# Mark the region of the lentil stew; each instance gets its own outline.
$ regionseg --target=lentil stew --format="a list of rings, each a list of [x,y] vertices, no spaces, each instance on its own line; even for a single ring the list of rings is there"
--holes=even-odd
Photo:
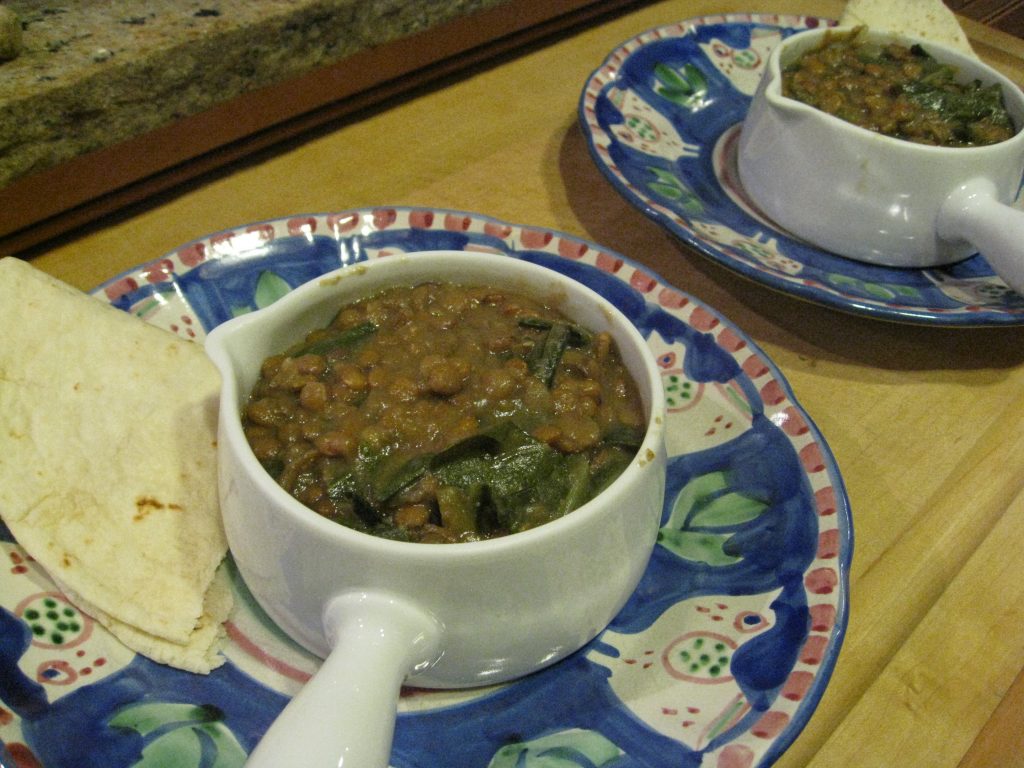
[[[830,33],[816,46],[785,66],[782,72],[782,94],[803,102],[855,125],[896,138],[923,144],[950,147],[970,147],[994,144],[1011,138],[1017,132],[1004,105],[999,84],[984,85],[979,80],[963,83],[956,81],[956,68],[939,62],[919,45],[884,44],[865,41],[866,27],[858,27],[847,33]]]
[[[640,395],[608,333],[593,333],[568,321],[553,305],[498,287],[428,283],[389,289],[341,308],[330,323],[281,353],[267,358],[242,416],[244,432],[258,460],[286,491],[324,517],[361,531],[397,540],[438,543],[480,540],[525,530],[558,518],[597,495],[629,465],[644,437],[645,421]]]

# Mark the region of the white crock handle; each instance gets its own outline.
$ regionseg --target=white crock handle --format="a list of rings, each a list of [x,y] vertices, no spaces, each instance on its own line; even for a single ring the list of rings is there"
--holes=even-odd
[[[999,202],[995,186],[990,180],[978,178],[961,185],[948,196],[940,209],[937,224],[937,233],[941,239],[966,241],[975,246],[998,276],[1019,294],[1024,295],[1024,211]]]
[[[324,629],[333,649],[319,670],[282,711],[249,757],[245,768],[279,768],[296,764],[308,768],[387,768],[401,686],[410,672],[434,661],[439,655],[442,627],[430,614],[398,597],[370,592],[342,594],[332,599],[324,609]]]

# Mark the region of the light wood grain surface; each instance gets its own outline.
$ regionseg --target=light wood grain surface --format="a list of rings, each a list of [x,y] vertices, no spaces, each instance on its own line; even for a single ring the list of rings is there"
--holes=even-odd
[[[690,251],[621,199],[592,164],[576,119],[577,100],[586,77],[616,45],[650,27],[709,13],[756,11],[837,15],[841,2],[685,2],[652,3],[511,55],[488,67],[363,113],[92,227],[89,231],[34,255],[33,264],[84,289],[201,235],[266,218],[371,205],[427,205],[479,212],[513,222],[549,227],[593,240],[648,265],[668,282],[710,304],[749,334],[777,364],[833,449],[851,498],[856,542],[851,578],[851,615],[847,638],[827,692],[804,732],[776,764],[780,766],[902,766],[941,767],[1024,766],[1024,328],[928,329],[866,319],[811,305],[747,281]],[[1019,83],[1024,83],[1024,42],[973,23],[964,23],[980,54]]]

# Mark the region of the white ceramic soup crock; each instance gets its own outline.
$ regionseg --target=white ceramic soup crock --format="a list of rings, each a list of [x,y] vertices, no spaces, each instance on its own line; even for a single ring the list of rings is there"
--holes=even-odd
[[[301,286],[266,309],[230,320],[210,333],[205,347],[223,376],[218,448],[222,513],[231,552],[245,582],[263,608],[294,639],[326,660],[318,673],[289,704],[250,756],[249,768],[301,764],[309,768],[387,766],[399,692],[403,682],[425,687],[468,687],[508,681],[556,662],[594,638],[622,607],[640,579],[652,551],[662,511],[665,483],[664,398],[657,364],[638,330],[612,305],[587,287],[554,271],[509,257],[447,251],[397,255],[340,269]],[[318,515],[289,495],[259,465],[243,435],[239,414],[259,374],[261,361],[329,322],[340,306],[393,285],[412,285],[427,281],[490,284],[554,300],[565,314],[588,329],[610,331],[641,393],[649,424],[641,449],[631,465],[599,496],[564,517],[531,530],[488,541],[448,544],[394,542],[351,530]]]
[[[996,273],[1015,290],[1024,294],[1024,212],[1009,207],[1020,188],[1024,164],[1024,94],[1015,84],[987,65],[945,45],[869,30],[862,39],[920,45],[935,58],[956,68],[958,80],[999,84],[1018,133],[1008,140],[990,146],[961,148],[927,146],[885,136],[849,123],[782,94],[781,69],[838,30],[816,29],[792,35],[772,50],[740,135],[738,164],[741,183],[753,202],[782,228],[823,249],[849,258],[895,267],[929,268],[952,263],[980,251]]]

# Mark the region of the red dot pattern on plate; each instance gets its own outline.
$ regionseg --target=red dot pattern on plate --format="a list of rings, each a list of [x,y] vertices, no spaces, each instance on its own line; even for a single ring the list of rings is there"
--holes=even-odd
[[[393,209],[387,209],[382,208],[374,210],[372,219],[374,228],[378,230],[386,229],[396,222],[397,218],[397,212]]]
[[[178,251],[178,257],[182,264],[190,268],[194,267],[203,262],[206,258],[206,245],[200,241],[189,245]]]
[[[211,248],[215,251],[229,249],[232,247],[235,236],[235,232],[231,231],[217,234],[210,237],[210,242]]]
[[[505,239],[512,233],[513,229],[510,225],[498,222],[486,221],[484,224],[484,231],[487,235],[501,239]]]
[[[766,405],[775,406],[779,405],[787,399],[779,380],[772,379],[761,388],[760,394]]]
[[[815,500],[817,507],[819,517],[830,516],[836,514],[836,506],[835,491],[833,487],[829,486],[818,490],[815,494]]]
[[[520,239],[523,247],[533,249],[541,249],[548,245],[553,239],[553,235],[550,231],[533,229],[523,229],[520,234]]]
[[[342,234],[351,232],[357,227],[361,220],[361,215],[357,213],[344,213],[340,214],[330,214],[327,218],[327,228],[338,234]]]
[[[831,559],[837,557],[839,552],[840,542],[838,529],[833,528],[820,532],[819,537],[817,556],[820,559]]]
[[[726,421],[723,415],[717,415],[713,421],[713,425],[709,429],[705,431],[704,435],[709,437],[717,433],[719,429],[726,431],[731,429],[734,426],[732,421]]]
[[[673,310],[677,310],[687,305],[690,301],[682,294],[674,289],[664,288],[658,292],[657,297],[659,305],[667,309]]]
[[[82,667],[78,670],[78,674],[84,676],[91,675],[94,671],[103,667],[107,664],[107,659],[104,657],[98,657],[93,660],[91,666],[89,665]],[[86,652],[80,649],[76,652],[76,656],[80,659],[85,658]]]
[[[719,320],[714,314],[702,307],[696,306],[693,310],[690,316],[690,324],[699,331],[708,332],[719,326]]]
[[[754,762],[755,754],[751,748],[742,744],[728,744],[719,755],[716,762],[716,768],[751,768]]]
[[[789,716],[781,711],[770,710],[764,714],[752,728],[751,731],[755,736],[762,738],[769,739],[777,737],[789,722]]]
[[[194,322],[192,317],[185,315],[180,315],[180,325],[176,323],[169,324],[169,330],[180,335],[183,335],[189,338],[196,338],[196,333],[192,326]]]
[[[804,418],[794,407],[790,406],[783,410],[785,418],[780,420],[783,431],[787,434],[794,437],[808,434],[810,430]]]
[[[105,666],[106,658],[100,657],[94,660],[91,665],[86,665],[77,669],[70,663],[61,659],[52,659],[39,664],[36,671],[36,681],[43,684],[54,686],[68,686],[74,684],[82,677],[91,676],[96,669]],[[84,657],[84,652],[80,652],[76,655],[80,658]]]
[[[645,658],[640,659],[634,658],[629,658],[623,659],[623,662],[628,665],[635,665],[639,664],[643,669],[650,669],[654,664],[654,660],[655,652],[652,650],[646,650],[642,653]]]
[[[721,332],[718,337],[718,344],[727,351],[734,354],[747,346],[746,341],[741,338],[733,329],[726,327]]]
[[[725,603],[717,602],[712,605],[714,606],[700,605],[696,607],[696,612],[708,615],[712,621],[724,621],[724,616],[718,612],[727,610],[730,607]],[[718,611],[713,614],[712,611]]]
[[[803,670],[793,672],[782,688],[780,695],[785,698],[791,701],[798,701],[804,698],[813,683],[814,677],[810,672]]]
[[[409,225],[414,228],[421,229],[428,229],[432,226],[434,219],[434,215],[432,211],[413,210],[409,212]]]
[[[315,218],[311,217],[296,217],[287,221],[287,229],[290,235],[295,236],[308,236],[314,234],[317,229],[317,222]]]
[[[809,443],[800,450],[799,455],[800,460],[806,471],[813,473],[819,472],[824,470],[825,464],[819,445],[815,443]]]
[[[623,265],[623,260],[612,256],[601,251],[597,256],[596,261],[596,266],[603,271],[613,274],[617,273]]]
[[[823,633],[829,632],[835,624],[836,614],[835,606],[828,604],[822,603],[811,606],[810,610],[811,620],[811,631]]]
[[[558,245],[558,252],[560,256],[575,260],[582,258],[588,250],[588,246],[586,244],[564,238],[559,238]]]
[[[274,239],[275,236],[273,224],[258,224],[247,227],[245,231],[249,234],[254,234],[264,241],[269,241]]]
[[[110,302],[114,302],[122,296],[138,289],[138,284],[132,277],[124,277],[106,286],[104,293],[107,298]]]
[[[29,572],[28,563],[31,559],[28,555],[24,555],[16,551],[11,551],[9,554],[9,558],[12,564],[11,573],[15,575],[21,575]]]
[[[444,229],[451,231],[468,231],[472,223],[472,219],[467,215],[463,215],[447,214],[444,219]]]
[[[633,272],[629,281],[630,285],[635,289],[642,293],[650,293],[657,286],[657,282],[650,275],[638,269]]]
[[[837,580],[835,570],[829,567],[824,567],[815,569],[806,574],[804,580],[807,590],[812,593],[822,595],[831,594],[837,586]]]
[[[745,359],[741,365],[742,370],[750,377],[754,379],[758,378],[768,373],[769,369],[767,365],[762,358],[755,354],[752,354]]]
[[[174,266],[172,261],[168,259],[164,259],[151,263],[142,273],[147,282],[154,284],[167,281],[172,275],[174,270]]]
[[[828,643],[828,638],[821,635],[813,634],[809,636],[800,652],[800,659],[801,663],[816,665],[821,663]]]

